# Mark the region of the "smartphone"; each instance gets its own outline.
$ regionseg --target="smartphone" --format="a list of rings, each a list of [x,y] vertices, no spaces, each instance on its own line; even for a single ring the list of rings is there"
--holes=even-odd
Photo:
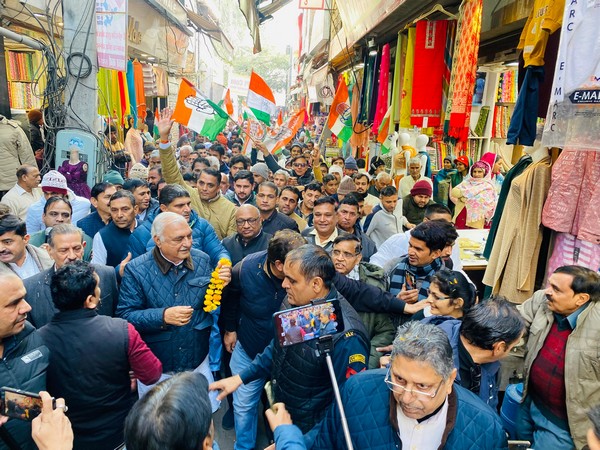
[[[0,387],[1,403],[1,414],[9,417],[27,421],[31,421],[42,412],[42,398],[37,394],[21,390],[8,387]],[[53,408],[55,407],[54,398],[53,400]]]
[[[415,277],[411,272],[407,271],[406,270],[405,277],[405,286],[407,291],[410,290],[416,289],[416,281]]]
[[[322,303],[309,305],[286,310],[278,312],[273,315],[274,324],[277,338],[281,346],[285,347],[317,339],[323,336],[337,333],[344,330],[344,324],[339,300],[332,300]]]

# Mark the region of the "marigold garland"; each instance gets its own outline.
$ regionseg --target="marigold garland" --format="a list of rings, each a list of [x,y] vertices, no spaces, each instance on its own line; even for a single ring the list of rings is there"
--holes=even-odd
[[[220,305],[222,296],[222,292],[224,285],[224,281],[219,276],[218,268],[225,266],[231,266],[231,261],[224,259],[220,259],[217,267],[211,274],[210,282],[204,298],[204,311],[209,312],[209,313],[215,311]]]

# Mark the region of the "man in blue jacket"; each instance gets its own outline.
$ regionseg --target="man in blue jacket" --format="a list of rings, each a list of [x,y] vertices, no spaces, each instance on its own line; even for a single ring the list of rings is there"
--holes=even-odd
[[[454,383],[457,373],[453,363],[452,349],[445,333],[433,325],[412,321],[401,326],[393,345],[390,369],[371,370],[352,377],[346,382],[342,391],[342,399],[354,448],[359,449],[382,450],[401,448],[469,450],[490,449],[508,449],[507,438],[498,415],[472,393]],[[346,446],[338,406],[334,402],[321,422],[306,435],[307,448],[315,450],[346,450]]]
[[[204,310],[204,299],[213,269],[208,256],[203,252],[192,248],[192,231],[184,217],[173,212],[165,212],[158,215],[152,226],[152,233],[156,246],[153,250],[131,261],[126,267],[121,288],[116,314],[133,324],[149,347],[162,363],[165,374],[197,369],[211,381],[212,377],[208,362],[211,328],[218,310],[209,313]],[[219,270],[219,276],[227,285],[230,280],[230,268]]]
[[[492,408],[496,409],[498,402],[497,392],[499,387],[498,376],[500,365],[499,360],[510,353],[511,349],[519,342],[525,329],[524,322],[516,308],[509,301],[502,297],[492,297],[476,305],[467,312],[462,321],[446,316],[430,316],[422,321],[439,326],[448,336],[453,352],[454,367],[458,370],[455,382],[461,386],[477,395]]]

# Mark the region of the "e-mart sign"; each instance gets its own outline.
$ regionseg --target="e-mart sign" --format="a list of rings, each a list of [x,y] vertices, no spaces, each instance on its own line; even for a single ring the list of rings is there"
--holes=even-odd
[[[299,8],[302,9],[308,9],[323,10],[325,6],[325,4],[324,6],[325,0],[299,0]]]

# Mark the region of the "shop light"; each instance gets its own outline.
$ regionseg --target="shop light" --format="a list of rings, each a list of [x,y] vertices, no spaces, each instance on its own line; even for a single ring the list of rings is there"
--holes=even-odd
[[[518,67],[519,64],[518,61],[513,61],[505,63],[505,66],[510,67]]]
[[[362,62],[353,67],[358,70],[359,69],[363,69],[365,65],[364,62]]]
[[[148,55],[144,53],[141,53],[142,58],[143,57],[147,57]]]
[[[149,55],[148,60],[153,61],[157,58],[150,56]]]

